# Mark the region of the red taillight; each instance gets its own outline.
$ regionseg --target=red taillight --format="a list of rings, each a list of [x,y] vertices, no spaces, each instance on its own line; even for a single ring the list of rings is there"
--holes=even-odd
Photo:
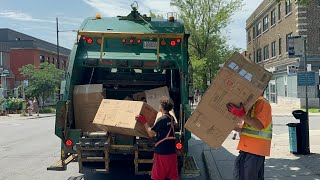
[[[129,42],[132,43],[135,41],[132,39],[130,39]]]
[[[66,139],[65,145],[68,147],[72,146],[73,142],[69,139],[67,141]]]
[[[172,46],[176,46],[176,41],[172,40],[171,42],[170,40],[170,45]]]
[[[88,43],[86,44],[92,44],[93,43],[93,39],[91,38],[87,38],[86,42]]]
[[[177,43],[180,43],[181,41],[181,39],[177,39]]]
[[[82,38],[81,36],[82,40],[86,40],[86,36],[82,36]]]
[[[176,148],[177,150],[181,150],[183,147],[182,142],[181,144],[180,142],[176,144]]]
[[[126,43],[126,39],[122,39],[122,43]]]
[[[139,43],[140,45],[141,41],[140,38],[139,40],[138,38],[137,43]]]

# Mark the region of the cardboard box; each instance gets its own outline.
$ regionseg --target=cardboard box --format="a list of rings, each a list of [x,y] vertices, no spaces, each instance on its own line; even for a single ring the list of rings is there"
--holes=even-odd
[[[102,94],[103,90],[103,85],[101,84],[92,84],[90,85],[77,85],[74,87],[73,96],[74,113],[75,119],[75,125],[76,129],[81,129],[83,133],[84,132],[88,131],[90,132],[101,131],[100,129],[95,126],[97,125],[92,124],[93,121],[97,111],[103,98]]]
[[[221,70],[218,73],[212,84],[205,93],[196,109],[184,127],[215,149],[219,148],[239,121],[239,119],[229,113],[226,107],[226,103],[233,103],[238,105],[243,102],[247,111],[252,107],[255,102],[265,89],[272,76],[272,74],[253,62],[238,53],[234,53],[225,63]]]
[[[139,92],[132,95],[134,101],[144,101],[145,102],[146,101],[146,97],[145,92]]]
[[[147,103],[148,104],[154,109],[159,111],[160,101],[160,99],[164,96],[166,96],[170,98],[170,96],[169,92],[168,87],[164,86],[159,88],[148,90],[145,91],[145,95]],[[174,118],[174,119],[177,124],[177,120],[174,112],[173,110],[169,112]],[[157,119],[162,116],[161,112],[158,112]]]
[[[145,116],[148,122],[151,127],[153,126],[157,115],[157,111],[147,104],[143,102],[137,101],[115,100],[107,99],[103,99],[95,117],[93,123],[97,125],[101,129],[113,133],[141,137],[149,137],[145,129],[144,125],[143,125],[135,120],[135,115],[141,114]]]
[[[157,89],[146,90],[145,93],[146,100],[148,104],[156,110],[159,110],[160,100],[163,96],[166,96],[170,98],[169,91],[167,87],[165,86],[166,87],[155,88]]]

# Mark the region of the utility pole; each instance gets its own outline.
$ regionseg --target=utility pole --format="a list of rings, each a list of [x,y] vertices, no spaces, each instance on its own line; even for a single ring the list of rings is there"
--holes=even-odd
[[[304,120],[300,121],[301,125],[302,137],[302,146],[303,150],[302,151],[307,154],[310,154],[309,134],[309,112],[308,107],[309,109],[308,102],[308,83],[307,58],[307,39],[305,36],[304,41],[304,69],[306,82],[305,85],[306,105],[306,116],[307,116],[306,120]]]
[[[56,28],[57,42],[57,64],[61,65],[60,64],[59,53],[59,32],[58,21],[58,17],[56,17]]]

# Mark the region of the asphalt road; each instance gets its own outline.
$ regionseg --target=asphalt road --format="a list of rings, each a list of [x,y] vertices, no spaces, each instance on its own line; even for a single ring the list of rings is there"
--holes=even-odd
[[[0,180],[31,180],[71,180],[79,177],[79,179],[83,176],[78,173],[78,168],[77,163],[70,163],[67,171],[58,172],[46,170],[47,166],[52,164],[59,159],[60,143],[59,139],[54,134],[54,117],[36,119],[20,120],[9,119],[5,120],[0,118]],[[189,149],[190,155],[194,156],[201,171],[201,176],[196,180],[206,180],[206,175],[204,165],[202,159],[202,150],[210,148],[200,140],[195,137],[193,137],[189,144]],[[150,179],[147,177],[134,177],[130,176],[130,169],[125,166],[121,166],[118,171],[114,171],[111,175],[105,176],[90,175],[86,176],[89,179],[93,179],[97,180],[102,179]],[[292,117],[274,117],[273,120],[274,124],[273,129],[274,134],[281,134],[289,132],[286,124],[290,122],[298,122]],[[320,129],[320,117],[310,117],[310,129]]]

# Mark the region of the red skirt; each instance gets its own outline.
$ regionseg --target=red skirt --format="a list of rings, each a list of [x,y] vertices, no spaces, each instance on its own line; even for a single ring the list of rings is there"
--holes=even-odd
[[[175,154],[165,155],[161,155],[154,153],[154,161],[152,169],[152,174],[151,178],[155,180],[164,180],[165,178],[174,180],[178,180],[179,178],[178,172],[178,168],[177,155]]]

